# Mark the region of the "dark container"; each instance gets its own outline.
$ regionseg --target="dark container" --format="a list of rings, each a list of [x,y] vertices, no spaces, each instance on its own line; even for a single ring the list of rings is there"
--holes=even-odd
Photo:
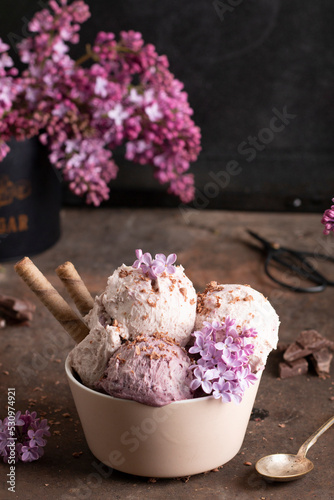
[[[13,141],[9,143],[11,151],[0,164],[0,261],[17,260],[22,257],[37,254],[49,248],[59,239],[60,232],[61,185],[60,178],[48,161],[46,150],[39,143],[37,139],[32,139],[21,142]]]

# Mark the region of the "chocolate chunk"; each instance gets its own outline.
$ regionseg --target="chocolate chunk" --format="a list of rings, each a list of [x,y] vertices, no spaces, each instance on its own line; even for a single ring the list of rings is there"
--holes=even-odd
[[[287,348],[283,355],[284,360],[288,362],[292,362],[303,357],[304,357],[305,350],[299,346],[295,341],[294,343],[290,344]],[[312,351],[308,352],[306,354],[310,354]]]
[[[330,374],[330,364],[333,356],[330,350],[334,351],[334,342],[324,337],[318,332],[315,330],[309,329],[301,332],[295,342],[289,345],[286,349],[283,355],[284,362],[279,365],[280,378],[288,378],[303,373],[307,373],[308,365],[306,358],[308,356],[313,365],[319,377],[324,378]]]
[[[320,333],[315,330],[303,330],[299,335],[295,342],[291,344],[286,350],[283,356],[284,360],[288,362],[291,362],[301,358],[309,355],[316,351],[320,350],[324,347],[328,347],[333,350],[334,348],[334,343],[323,337]]]
[[[310,359],[318,375],[319,376],[325,378],[327,374],[328,376],[330,373],[330,366],[333,355],[329,350],[329,349],[325,347],[313,353],[310,357]]]
[[[20,323],[27,324],[33,317],[33,313],[35,310],[35,305],[29,301],[24,299],[24,300],[14,297],[0,294],[0,312],[1,318],[5,319],[7,323]]]
[[[327,339],[325,338],[319,333],[315,330],[305,330],[301,332],[295,342],[303,348],[312,351],[317,350],[325,346],[327,342]]]
[[[307,373],[308,369],[308,362],[303,358],[293,361],[288,363],[284,362],[279,363],[279,376],[283,379],[288,378]]]

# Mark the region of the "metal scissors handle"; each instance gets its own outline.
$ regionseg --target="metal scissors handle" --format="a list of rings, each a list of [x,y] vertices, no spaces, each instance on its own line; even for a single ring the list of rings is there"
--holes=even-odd
[[[302,251],[298,251],[281,246],[277,243],[273,243],[266,240],[250,230],[247,230],[250,235],[262,243],[263,249],[267,254],[265,262],[265,272],[273,281],[291,290],[302,292],[318,292],[322,291],[328,286],[334,286],[334,282],[328,279],[316,270],[314,266],[307,260],[307,257],[319,258],[323,260],[329,260],[334,263],[334,259],[330,256],[315,252]],[[303,287],[291,285],[279,280],[271,273],[269,265],[272,260],[278,263],[282,266],[295,273],[303,279],[306,279],[316,284],[314,286],[307,286]]]

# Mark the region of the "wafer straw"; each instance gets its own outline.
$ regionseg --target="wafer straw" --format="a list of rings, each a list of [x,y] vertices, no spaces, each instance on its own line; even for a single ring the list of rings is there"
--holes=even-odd
[[[74,341],[78,343],[86,337],[89,332],[88,328],[81,319],[80,319],[63,298],[40,271],[28,257],[25,257],[15,265],[14,269],[47,308],[73,339]]]
[[[84,316],[93,308],[94,301],[83,281],[74,266],[71,262],[65,262],[56,269],[56,273],[64,284],[69,294],[73,300],[80,313]]]

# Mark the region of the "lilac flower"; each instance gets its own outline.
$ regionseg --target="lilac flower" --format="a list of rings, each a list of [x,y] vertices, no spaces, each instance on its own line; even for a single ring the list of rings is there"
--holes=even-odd
[[[230,383],[226,381],[222,376],[219,380],[213,383],[213,393],[212,393],[214,398],[217,399],[222,398],[220,399],[224,402],[230,402],[231,398]]]
[[[36,412],[29,413],[28,409],[23,416],[19,410],[15,416],[14,422],[10,424],[7,416],[2,422],[0,419],[0,455],[6,463],[12,452],[9,446],[15,439],[15,462],[21,460],[25,462],[35,461],[45,453],[43,448],[46,444],[46,440],[42,437],[50,436],[49,427],[47,424],[47,420],[38,418]]]
[[[206,351],[208,335],[203,331],[196,331],[191,335],[195,336],[196,340],[194,346],[193,346],[189,348],[189,352],[193,354],[200,353],[201,357],[205,351]]]
[[[212,390],[212,383],[211,381],[217,377],[217,369],[206,369],[202,366],[197,366],[194,370],[194,378],[190,385],[191,390],[195,390],[199,387],[202,387],[203,391],[208,394],[210,394]]]
[[[194,332],[195,341],[193,346],[189,348],[189,353],[199,356],[192,366],[194,379],[191,383],[191,389],[195,391],[200,388],[207,394],[212,393],[216,399],[220,398],[224,402],[228,402],[233,401],[240,404],[244,391],[258,379],[251,371],[249,364],[249,359],[254,351],[254,346],[249,339],[257,336],[257,332],[253,329],[244,327],[238,332],[235,326],[236,321],[228,316],[223,322],[204,322],[202,330]]]
[[[44,434],[44,430],[42,429],[35,430],[31,429],[29,430],[28,430],[27,434],[30,440],[29,442],[29,446],[32,447],[39,446],[43,446],[47,443],[46,442],[42,437]]]
[[[9,46],[9,45],[5,43],[0,39],[0,53],[8,51],[10,47]]]
[[[119,103],[116,103],[113,109],[111,109],[108,113],[108,117],[113,120],[116,126],[122,126],[123,123],[126,118],[128,118],[129,114],[128,112],[124,110],[123,106]]]
[[[136,268],[136,269],[141,267],[141,265],[144,261],[144,255],[148,257],[146,258],[149,258],[149,263],[153,262],[152,261],[152,257],[151,254],[148,253],[144,254],[143,253],[141,249],[136,249],[135,252],[137,259],[133,264],[132,267]]]
[[[150,253],[143,253],[141,249],[137,249],[135,252],[138,259],[134,262],[132,267],[142,270],[143,274],[148,274],[149,277],[154,280],[165,271],[170,274],[175,273],[175,266],[173,266],[177,258],[176,254],[171,254],[167,257],[163,254],[156,254],[153,260]]]
[[[163,115],[159,109],[158,103],[156,102],[153,103],[145,108],[145,111],[148,117],[151,122],[155,122],[163,118]]]
[[[245,389],[249,387],[250,384],[255,382],[258,378],[253,374],[248,366],[244,366],[235,372],[236,378],[238,380],[240,388],[241,388],[243,392]]]
[[[194,175],[187,173],[191,162],[196,160],[200,151],[200,131],[191,118],[193,113],[182,85],[169,70],[167,57],[156,54],[153,44],[145,44],[140,33],[132,31],[121,32],[118,41],[113,33],[100,32],[85,54],[77,62],[69,56],[69,45],[78,43],[80,25],[90,17],[89,7],[82,1],[77,0],[68,5],[66,0],[59,2],[51,0],[48,7],[35,14],[28,26],[31,34],[19,44],[19,54],[21,61],[28,66],[19,77],[8,52],[9,46],[0,40],[0,162],[10,150],[6,143],[12,137],[21,140],[38,135],[49,151],[49,158],[54,167],[62,171],[64,180],[76,195],[86,197],[86,201],[97,206],[109,197],[109,182],[117,177],[118,168],[112,157],[112,153],[118,146],[125,145],[125,159],[153,167],[154,176],[159,182],[168,184],[168,193],[178,196],[184,204],[194,199]],[[76,144],[69,153],[67,144]],[[81,63],[91,61],[83,67]]]
[[[240,337],[239,339],[240,345],[242,348],[243,352],[246,356],[250,356],[253,354],[254,350],[254,345],[250,342],[249,341],[249,340],[246,335],[245,337]]]
[[[24,462],[30,462],[36,460],[40,457],[39,451],[37,447],[22,446],[21,451],[22,454],[21,459]]]
[[[232,353],[237,351],[239,348],[238,343],[237,345],[233,337],[229,336],[228,336],[223,340],[225,341],[217,342],[216,345],[216,349],[223,351],[223,353],[226,357],[230,357]]]
[[[238,404],[242,401],[243,392],[240,392],[242,393],[235,391],[237,392],[231,392],[231,400]]]
[[[321,220],[321,223],[325,225],[324,234],[328,235],[331,231],[334,232],[334,205],[333,205],[328,209],[326,209]],[[332,200],[334,203],[334,198]]]
[[[155,279],[156,275],[152,273],[152,268],[153,262],[152,257],[150,253],[143,253],[141,249],[138,249],[135,251],[137,258],[132,267],[136,268],[137,269],[141,269],[143,273],[144,274],[148,273],[151,279]]]
[[[204,331],[197,331],[192,334],[196,337],[196,341],[193,347],[189,347],[189,352],[193,354],[199,353],[202,359],[210,361],[214,357],[215,353],[215,345],[213,340],[210,335],[211,332],[208,333],[205,329]]]
[[[217,366],[217,370],[219,378],[223,378],[228,381],[231,381],[235,379],[235,371],[231,369],[231,366],[220,362]]]
[[[154,262],[152,263],[152,267],[155,274],[161,274],[165,271],[170,274],[174,274],[175,272],[175,268],[173,265],[177,259],[177,255],[174,253],[167,256],[169,257],[167,257],[163,254],[157,254],[156,253]]]

